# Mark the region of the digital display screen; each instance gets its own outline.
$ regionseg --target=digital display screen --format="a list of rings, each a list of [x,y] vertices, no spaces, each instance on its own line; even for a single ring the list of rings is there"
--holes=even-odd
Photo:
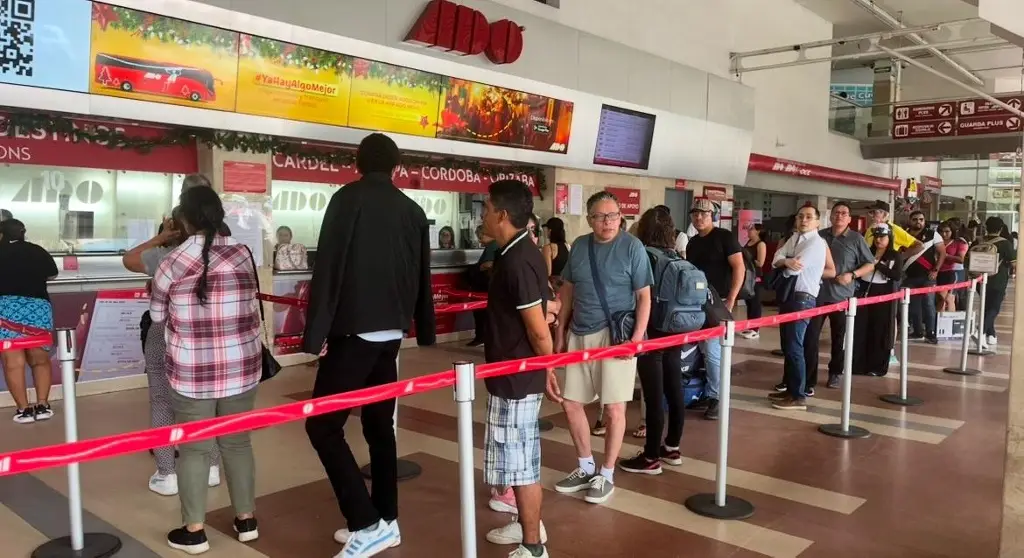
[[[597,164],[647,170],[648,169],[656,116],[654,115],[608,105],[603,105],[600,119],[594,163]]]

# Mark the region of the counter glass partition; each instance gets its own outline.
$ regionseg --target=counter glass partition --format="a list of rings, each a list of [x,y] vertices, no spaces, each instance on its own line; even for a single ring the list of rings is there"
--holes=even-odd
[[[152,237],[164,216],[168,214],[178,194],[183,176],[163,173],[105,170],[27,165],[10,165],[0,168],[0,208],[25,223],[29,239],[56,254],[84,254],[117,253]]]
[[[432,222],[431,241],[433,250],[473,249],[480,247],[475,231],[481,222],[484,195],[423,190],[403,190],[403,192],[423,208],[428,219]],[[312,250],[317,244],[324,215],[331,198],[341,186],[333,184],[273,180],[272,225],[275,230],[286,227],[292,231],[292,242],[305,245]]]

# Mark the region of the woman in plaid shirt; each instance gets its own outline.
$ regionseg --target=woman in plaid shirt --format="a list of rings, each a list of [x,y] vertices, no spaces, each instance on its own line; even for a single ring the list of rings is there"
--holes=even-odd
[[[201,186],[184,190],[180,198],[181,212],[188,238],[162,260],[153,278],[150,312],[154,323],[165,323],[166,366],[175,421],[181,423],[239,413],[252,410],[261,373],[260,318],[257,299],[258,285],[251,254],[247,247],[222,234],[225,212],[219,196],[212,188]],[[181,445],[176,469],[184,526],[168,533],[170,547],[198,555],[210,548],[204,529],[209,463],[213,440]],[[249,432],[217,438],[235,515],[235,529],[241,542],[254,541],[258,536],[255,510],[254,461]]]

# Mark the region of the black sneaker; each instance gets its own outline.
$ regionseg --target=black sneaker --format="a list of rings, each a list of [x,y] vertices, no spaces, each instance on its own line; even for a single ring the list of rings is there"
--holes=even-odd
[[[908,340],[911,341],[919,341],[924,339],[926,335],[919,333],[915,332],[911,332],[908,336]]]
[[[937,345],[938,344],[938,340],[936,336],[932,335],[933,336],[927,336],[925,339],[926,343],[933,345]]]
[[[474,339],[469,342],[466,346],[472,348],[479,347],[484,345],[484,341],[479,339]]]
[[[236,518],[234,521],[234,529],[237,534],[238,541],[244,543],[254,541],[259,537],[257,525],[257,520],[254,518],[240,519]]]
[[[710,399],[706,410],[704,414],[704,420],[719,420],[719,399]]]
[[[633,458],[620,460],[619,464],[619,468],[626,472],[638,474],[653,475],[658,475],[663,473],[660,460],[656,459],[648,459],[642,450]]]
[[[788,389],[787,383],[783,382],[778,384],[774,385],[774,390],[779,393],[786,392]]]
[[[54,413],[48,403],[44,404],[37,404],[34,409],[36,421],[43,421],[48,420],[54,416]]]
[[[13,422],[20,424],[27,424],[34,423],[36,419],[35,416],[35,410],[32,406],[28,408],[16,410],[13,417]]]
[[[197,555],[209,551],[210,546],[204,529],[194,532],[189,532],[185,526],[168,532],[167,539],[168,545],[174,549],[179,550],[191,555]]]
[[[709,407],[711,399],[703,396],[687,408],[689,409],[698,411],[705,410]]]
[[[680,450],[671,450],[662,444],[659,451],[659,458],[664,464],[675,466],[680,466],[683,462]]]
[[[837,389],[841,387],[841,380],[842,376],[838,375],[830,375],[827,384],[827,388],[832,389]]]
[[[811,388],[807,388],[805,395],[807,397],[814,397],[815,393],[815,390],[812,386]]]

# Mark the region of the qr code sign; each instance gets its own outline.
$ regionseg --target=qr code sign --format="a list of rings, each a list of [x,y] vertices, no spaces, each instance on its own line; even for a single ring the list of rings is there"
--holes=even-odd
[[[0,0],[0,75],[9,75],[25,77],[32,77],[34,62],[34,25],[36,5],[36,0]]]

